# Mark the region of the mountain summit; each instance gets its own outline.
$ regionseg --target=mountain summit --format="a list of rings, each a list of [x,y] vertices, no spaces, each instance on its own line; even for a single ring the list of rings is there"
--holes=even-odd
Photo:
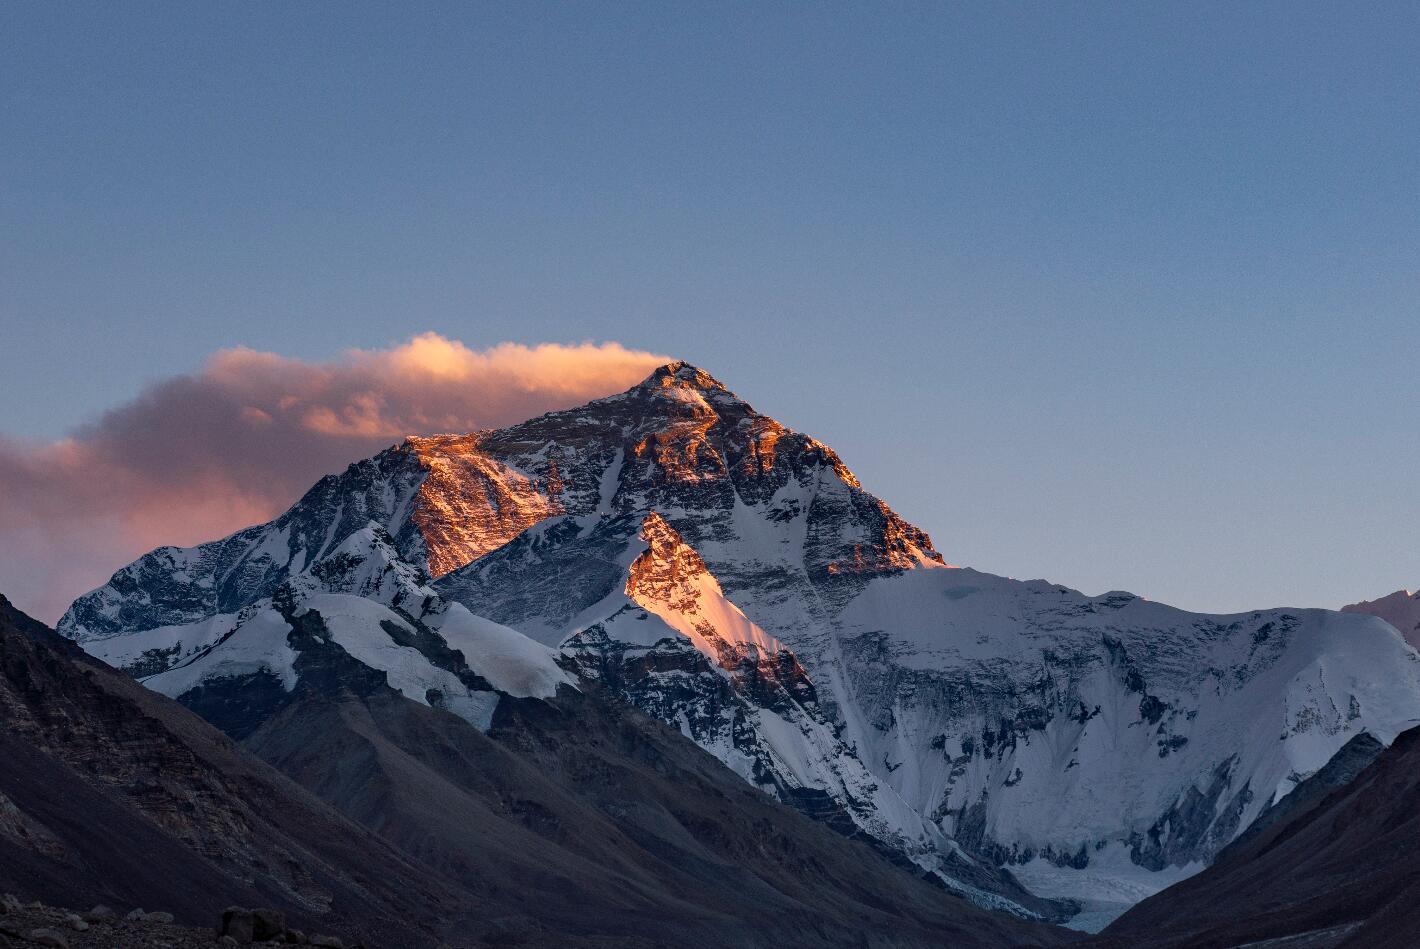
[[[1341,612],[1374,615],[1393,625],[1411,645],[1420,648],[1420,595],[1405,588],[1371,601],[1362,601],[1341,607]]]
[[[223,650],[290,682],[325,642],[358,644],[375,669],[421,669],[402,691],[416,702],[459,701],[468,721],[484,728],[507,693],[485,675],[493,654],[543,662],[554,652],[565,683],[544,666],[532,678],[550,689],[604,689],[677,729],[752,784],[982,904],[1029,917],[1062,918],[1086,906],[1080,925],[1098,925],[1139,898],[1205,865],[1256,817],[1363,731],[1386,743],[1420,713],[1420,661],[1389,625],[1373,617],[1284,608],[1221,617],[1188,613],[1119,592],[1093,597],[1042,581],[1022,582],[946,565],[927,535],[866,490],[832,449],[759,413],[700,368],[672,362],[625,392],[499,430],[412,438],[324,480],[276,520],[192,549],[157,549],[74,603],[59,629],[189,703],[216,680],[200,668]],[[370,589],[411,591],[397,608],[406,615],[322,639],[273,638],[265,648],[230,635],[247,611],[275,609],[290,626],[311,596],[333,595],[322,566],[357,533],[371,530],[411,572]],[[395,662],[380,637],[404,640],[418,653]]]
[[[841,487],[845,509],[826,505],[815,519],[816,569],[828,573],[858,573],[941,560],[929,538],[862,490],[858,481],[831,449],[756,412],[703,370],[678,361],[661,367],[626,392],[499,430],[457,435],[412,436],[386,451],[323,479],[277,520],[192,549],[160,548],[116,574],[109,584],[77,600],[59,623],[59,630],[81,641],[128,629],[180,624],[238,609],[272,593],[286,577],[306,570],[371,521],[387,529],[402,556],[437,578],[497,549],[535,524],[556,516],[584,517],[674,507],[701,523],[690,532],[693,541],[706,531],[714,514],[771,499],[789,480],[814,471]],[[776,516],[794,516],[786,506]]]

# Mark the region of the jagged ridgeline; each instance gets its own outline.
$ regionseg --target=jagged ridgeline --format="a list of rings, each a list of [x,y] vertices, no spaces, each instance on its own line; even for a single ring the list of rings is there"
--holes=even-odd
[[[553,699],[517,698],[484,679],[467,683],[472,692],[496,695],[497,709],[485,731],[455,714],[408,699],[390,684],[400,676],[373,668],[330,640],[334,621],[282,594],[270,623],[287,622],[295,672],[292,688],[220,688],[199,702],[203,714],[246,736],[238,744],[187,709],[93,658],[0,600],[0,938],[0,943],[101,949],[200,949],[214,945],[213,926],[242,944],[255,940],[370,949],[426,949],[517,945],[527,949],[808,948],[822,949],[1045,946],[1066,942],[1064,931],[973,907],[853,840],[764,796],[676,732],[635,712],[609,694],[560,689]],[[445,646],[424,642],[433,655],[462,668]],[[390,635],[416,644],[427,639],[418,629]]]
[[[1043,581],[1022,582],[946,565],[929,538],[864,489],[832,449],[757,412],[701,369],[675,362],[624,393],[497,431],[413,438],[323,480],[277,520],[192,549],[160,548],[74,603],[59,628],[94,654],[127,668],[235,734],[259,728],[338,653],[382,674],[403,695],[487,729],[508,699],[554,701],[567,689],[610,692],[679,730],[750,783],[983,905],[1027,916],[1095,925],[1166,883],[1201,868],[1271,805],[1363,732],[1386,744],[1420,712],[1420,661],[1388,625],[1373,617],[1314,610],[1270,610],[1223,616],[1188,613],[1120,592],[1093,597]]]

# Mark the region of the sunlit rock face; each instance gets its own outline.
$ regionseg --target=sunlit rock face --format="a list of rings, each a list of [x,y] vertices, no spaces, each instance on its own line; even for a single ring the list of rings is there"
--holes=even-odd
[[[1399,590],[1378,599],[1350,604],[1342,607],[1342,612],[1372,615],[1381,618],[1396,628],[1407,642],[1414,646],[1420,647],[1420,593],[1413,593],[1408,590]]]
[[[487,456],[478,447],[478,437],[438,436],[407,439],[402,448],[413,454],[427,473],[416,492],[408,520],[413,527],[405,553],[417,557],[421,546],[430,574],[437,577],[501,546],[533,524],[561,511],[555,490]]]
[[[556,413],[480,437],[481,450],[546,485],[564,513],[575,517],[659,511],[693,547],[738,534],[734,512],[756,508],[755,519],[785,526],[793,521],[803,534],[810,569],[822,575],[898,570],[926,561],[941,562],[928,537],[865,492],[833,450],[758,413],[703,371],[684,364],[670,364],[630,391],[577,409]]]
[[[1420,713],[1420,660],[1390,627],[1373,617],[1312,610],[1272,610],[1228,616],[1194,615],[1119,592],[1093,597],[1042,581],[1023,582],[946,566],[927,536],[866,491],[831,449],[760,414],[700,369],[676,362],[624,393],[497,431],[412,439],[321,482],[281,518],[210,545],[151,553],[75,604],[60,628],[85,643],[180,624],[222,623],[322,560],[371,521],[388,535],[398,556],[427,574],[440,599],[555,649],[577,670],[682,731],[752,782],[852,832],[870,836],[979,901],[1025,914],[1058,910],[1030,901],[998,867],[1015,869],[1044,892],[1124,905],[1206,862],[1265,808],[1362,731],[1387,741]],[[150,671],[181,660],[187,644],[151,658]]]
[[[547,499],[526,486],[526,479],[463,447],[464,439],[412,439],[349,467],[343,473],[323,478],[289,510],[270,523],[245,529],[221,540],[191,548],[162,547],[116,573],[107,585],[78,599],[58,624],[61,633],[82,642],[133,630],[189,624],[217,614],[232,613],[273,594],[286,579],[311,568],[372,522],[388,533],[400,557],[433,575],[438,565],[466,561],[496,548],[546,514]]]
[[[748,654],[770,656],[785,652],[784,647],[756,626],[736,607],[724,598],[721,588],[700,557],[659,514],[651,511],[643,522],[638,538],[647,546],[630,565],[625,592],[631,601],[654,613],[675,630],[688,638],[701,650],[727,668],[733,668]]]

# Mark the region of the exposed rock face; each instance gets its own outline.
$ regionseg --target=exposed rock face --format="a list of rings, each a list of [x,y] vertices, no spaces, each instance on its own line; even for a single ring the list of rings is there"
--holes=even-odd
[[[279,519],[193,549],[161,548],[115,574],[109,584],[79,599],[60,622],[60,632],[81,642],[125,631],[189,624],[215,614],[231,613],[272,594],[285,578],[306,570],[372,521],[389,532],[401,556],[437,577],[496,549],[546,517],[679,508],[677,526],[693,543],[720,526],[738,498],[768,499],[790,482],[829,478],[836,486],[807,513],[815,571],[827,576],[896,569],[924,560],[939,560],[927,538],[866,493],[830,449],[754,412],[706,374],[683,364],[672,364],[624,394],[497,431],[410,439],[319,483]]]
[[[927,536],[866,491],[831,449],[762,415],[696,367],[671,363],[625,393],[497,431],[411,440],[322,483],[276,522],[191,551],[156,551],[74,605],[63,627],[97,652],[132,656],[134,669],[153,673],[192,654],[192,633],[172,635],[178,620],[215,641],[237,617],[373,522],[390,536],[395,555],[437,576],[426,585],[443,601],[567,653],[581,675],[610,685],[648,714],[675,726],[750,781],[855,833],[863,833],[985,903],[1027,912],[1000,865],[1064,873],[1053,895],[1071,895],[1070,871],[1098,880],[1113,860],[1127,870],[1197,869],[1352,737],[1365,731],[1386,742],[1420,712],[1420,661],[1389,627],[1374,618],[1311,610],[1274,610],[1228,616],[1190,614],[1119,592],[1093,597],[1041,581],[1022,582],[946,566]],[[146,649],[112,645],[137,632]]]
[[[249,528],[215,542],[188,549],[162,547],[115,574],[110,583],[77,601],[60,621],[59,632],[81,642],[128,631],[187,625],[217,614],[231,614],[274,593],[286,578],[307,571],[372,522],[389,533],[400,558],[435,576],[498,547],[556,510],[558,504],[521,475],[476,450],[477,436],[411,438],[316,485],[284,515],[269,524]]]
[[[724,598],[722,590],[702,559],[661,516],[652,511],[645,517],[639,536],[647,547],[631,562],[624,591],[629,600],[657,615],[725,669],[734,669],[749,661],[763,666],[770,675],[782,664],[796,685],[811,688],[791,654]]]
[[[368,673],[414,701],[451,711],[479,727],[486,727],[500,694],[549,697],[574,681],[559,667],[556,653],[512,630],[473,616],[460,605],[446,603],[427,585],[428,575],[400,558],[388,534],[372,522],[304,572],[283,581],[271,596],[247,605],[237,614],[209,618],[188,625],[86,642],[91,653],[143,677],[147,687],[174,697],[235,737],[244,738],[292,700],[298,684],[339,687],[329,672],[332,654],[355,656]],[[171,668],[152,673],[147,664],[155,651],[178,652],[181,660]]]
[[[451,571],[500,546],[542,519],[560,512],[560,501],[551,481],[536,481],[496,460],[480,450],[477,437],[439,436],[430,438],[409,438],[398,450],[409,451],[428,472],[415,495],[409,520],[414,529],[403,548],[405,555],[417,559],[420,546],[425,552],[428,571],[435,577]]]

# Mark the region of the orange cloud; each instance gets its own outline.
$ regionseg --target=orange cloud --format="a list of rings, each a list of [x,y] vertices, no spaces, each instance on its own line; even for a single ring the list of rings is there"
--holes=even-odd
[[[387,350],[353,350],[330,362],[311,363],[244,348],[219,351],[199,372],[162,381],[59,442],[35,445],[0,438],[0,591],[43,620],[54,621],[76,596],[102,583],[115,569],[156,546],[197,544],[276,515],[321,477],[411,434],[466,431],[503,425],[623,390],[669,359],[614,343],[528,346],[506,342],[480,351],[433,333],[425,333]]]

